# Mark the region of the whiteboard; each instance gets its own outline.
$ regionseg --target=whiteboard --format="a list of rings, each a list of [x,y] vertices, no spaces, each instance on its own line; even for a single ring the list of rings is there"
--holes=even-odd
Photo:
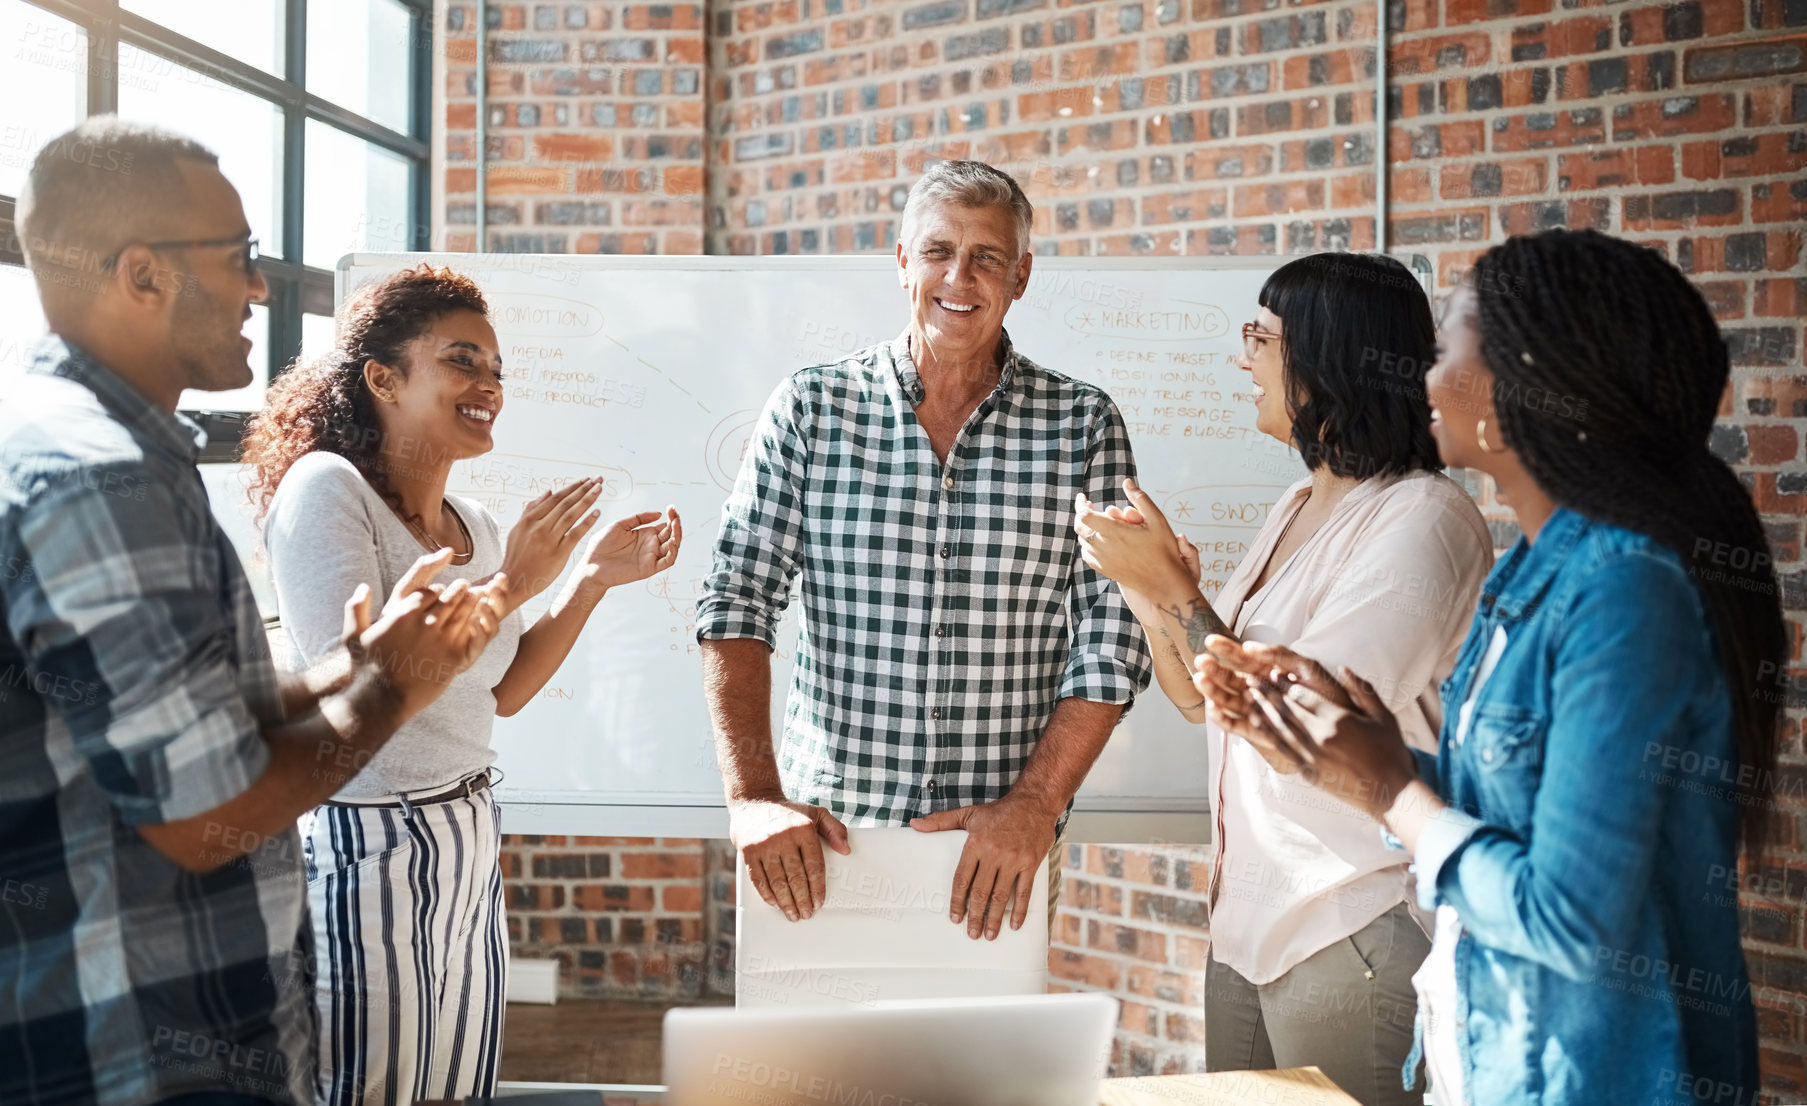
[[[759,410],[786,374],[895,337],[907,324],[909,308],[890,257],[752,258],[422,254],[353,254],[339,264],[338,299],[368,280],[426,259],[472,275],[486,292],[504,360],[506,398],[490,455],[455,465],[449,489],[481,501],[507,529],[540,491],[592,474],[604,475],[603,524],[625,513],[676,505],[686,522],[683,552],[672,571],[607,595],[562,668],[530,706],[495,723],[503,799],[514,832],[626,832],[623,819],[581,816],[566,830],[538,815],[596,807],[633,807],[638,833],[721,833],[721,779],[703,697],[693,615],[726,498]],[[1200,545],[1208,597],[1227,579],[1282,489],[1306,473],[1297,453],[1255,432],[1247,375],[1234,365],[1241,323],[1254,317],[1259,288],[1280,259],[1036,259],[1028,293],[1010,309],[1005,323],[1018,350],[1043,366],[1106,387],[1123,411],[1145,485],[1180,530]],[[1079,795],[1078,811],[1185,815],[1193,827],[1208,806],[1203,736],[1152,685],[1117,730]],[[779,726],[796,632],[788,615],[774,662],[774,729]],[[558,590],[556,584],[523,610],[530,623]]]

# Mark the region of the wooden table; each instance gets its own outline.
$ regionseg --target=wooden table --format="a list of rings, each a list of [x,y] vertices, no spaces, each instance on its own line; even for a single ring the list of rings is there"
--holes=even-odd
[[[1106,1080],[1101,1087],[1101,1106],[1159,1106],[1166,1103],[1193,1106],[1360,1106],[1355,1100],[1314,1067],[1272,1071],[1255,1071],[1131,1078]]]
[[[1286,1070],[1179,1075],[1105,1080],[1101,1086],[1101,1106],[1360,1106],[1315,1067]],[[561,1091],[548,1087],[535,1093],[492,1099],[499,1106],[654,1106],[667,1103],[662,1088],[570,1085]],[[422,1102],[416,1106],[459,1106],[455,1102]]]

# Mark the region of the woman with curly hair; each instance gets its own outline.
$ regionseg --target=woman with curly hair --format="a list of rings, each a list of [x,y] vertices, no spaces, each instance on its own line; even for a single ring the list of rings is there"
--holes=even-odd
[[[1213,711],[1261,711],[1277,749],[1302,761],[1307,778],[1378,819],[1413,858],[1420,902],[1437,910],[1433,948],[1417,976],[1420,1041],[1440,1102],[1489,1104],[1755,1103],[1760,1093],[1755,1019],[1735,893],[1724,893],[1743,843],[1759,853],[1776,764],[1779,711],[1786,694],[1787,639],[1766,538],[1748,491],[1707,445],[1729,375],[1728,351],[1703,296],[1656,251],[1593,232],[1554,231],[1493,246],[1450,302],[1427,387],[1443,459],[1491,475],[1524,535],[1494,568],[1444,694],[1439,755],[1414,755],[1402,739],[1400,721],[1365,681],[1280,649],[1250,646],[1239,693],[1202,678]],[[1233,656],[1232,642],[1214,637],[1211,651]]]
[[[673,564],[682,530],[675,510],[627,516],[588,540],[575,570],[545,613],[524,629],[518,607],[551,584],[599,518],[597,478],[545,493],[528,504],[504,543],[496,519],[477,502],[445,492],[452,463],[488,453],[503,403],[501,356],[482,293],[472,280],[449,270],[421,264],[361,287],[339,311],[335,348],[277,379],[245,439],[283,624],[296,664],[313,663],[340,638],[342,611],[334,600],[362,583],[385,595],[422,551],[452,550],[451,563],[475,581],[506,573],[508,609],[493,643],[469,669],[453,676],[441,698],[409,722],[339,793],[302,820],[316,950],[321,1100],[334,1106],[401,1103],[493,1092],[503,1020],[507,945],[498,859],[500,817],[489,789],[493,717],[518,712],[556,672],[595,606],[610,587],[643,579]]]

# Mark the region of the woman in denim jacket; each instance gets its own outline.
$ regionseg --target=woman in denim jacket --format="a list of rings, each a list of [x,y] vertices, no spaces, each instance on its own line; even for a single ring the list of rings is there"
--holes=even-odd
[[[1443,460],[1489,474],[1525,534],[1490,573],[1474,623],[1443,692],[1445,709],[1438,758],[1412,753],[1374,691],[1345,668],[1338,679],[1296,653],[1251,646],[1243,696],[1227,694],[1204,673],[1198,683],[1217,710],[1257,709],[1268,722],[1258,736],[1301,758],[1320,786],[1370,811],[1413,856],[1421,904],[1439,911],[1432,951],[1419,973],[1419,1041],[1443,1104],[1756,1103],[1759,1083],[1754,1012],[1740,939],[1736,881],[1739,840],[1760,848],[1783,691],[1785,638],[1768,548],[1749,494],[1706,444],[1729,374],[1727,351],[1703,298],[1656,252],[1591,232],[1553,231],[1491,248],[1450,303],[1427,387]],[[1212,653],[1237,657],[1228,643],[1213,639]]]

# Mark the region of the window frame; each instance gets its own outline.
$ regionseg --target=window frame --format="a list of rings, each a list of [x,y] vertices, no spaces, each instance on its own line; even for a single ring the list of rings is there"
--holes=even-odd
[[[269,73],[121,7],[120,0],[22,0],[26,4],[81,26],[88,36],[86,116],[115,112],[118,102],[119,48],[122,43],[200,72],[232,88],[272,103],[283,116],[283,152],[281,172],[281,257],[264,256],[259,265],[269,285],[269,334],[262,373],[268,382],[293,363],[300,352],[303,314],[332,315],[334,303],[334,272],[303,263],[307,121],[318,121],[406,158],[411,166],[408,205],[410,250],[430,249],[432,71],[435,26],[433,0],[394,0],[409,13],[409,130],[399,132],[306,90],[308,0],[281,0],[284,35],[282,77]],[[208,430],[209,440],[202,462],[230,462],[237,458],[245,418],[242,412],[184,409]],[[24,265],[22,247],[15,229],[16,197],[0,195],[0,264]]]

